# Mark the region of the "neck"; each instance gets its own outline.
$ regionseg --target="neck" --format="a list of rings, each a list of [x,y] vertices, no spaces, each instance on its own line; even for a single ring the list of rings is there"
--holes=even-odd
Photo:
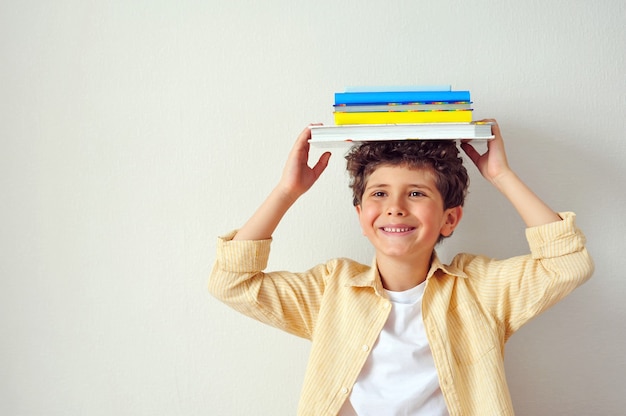
[[[382,282],[384,288],[391,291],[405,291],[417,286],[425,281],[431,264],[432,253],[428,255],[409,262],[403,260],[399,260],[382,256],[376,259],[378,269]]]

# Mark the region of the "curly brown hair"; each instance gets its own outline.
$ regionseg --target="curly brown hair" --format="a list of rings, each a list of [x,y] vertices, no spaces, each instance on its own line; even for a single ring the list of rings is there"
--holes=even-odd
[[[394,141],[364,142],[353,146],[345,157],[347,161],[347,170],[350,176],[350,187],[353,192],[353,202],[354,206],[360,205],[366,184],[370,175],[381,165],[402,166],[419,169],[429,169],[434,175],[436,186],[444,201],[444,209],[459,206],[463,206],[469,184],[469,177],[454,140],[413,140],[411,141]]]

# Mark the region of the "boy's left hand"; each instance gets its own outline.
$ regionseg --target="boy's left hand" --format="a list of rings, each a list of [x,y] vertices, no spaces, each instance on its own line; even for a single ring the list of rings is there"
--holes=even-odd
[[[484,119],[479,122],[489,122],[493,123],[492,128],[492,132],[495,137],[487,142],[487,151],[481,155],[471,144],[466,142],[461,144],[462,149],[477,167],[481,174],[488,180],[495,185],[500,176],[507,173],[511,170],[508,163],[504,147],[503,139],[501,135],[499,127],[495,119]]]
[[[561,220],[561,217],[533,192],[509,167],[499,126],[494,119],[481,120],[493,123],[492,130],[494,138],[488,141],[488,150],[482,155],[469,143],[462,143],[461,147],[477,167],[483,176],[488,180],[501,192],[506,196],[521,216],[527,227],[534,227]]]

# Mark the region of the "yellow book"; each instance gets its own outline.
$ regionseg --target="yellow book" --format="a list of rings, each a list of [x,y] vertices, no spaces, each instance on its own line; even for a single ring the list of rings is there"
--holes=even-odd
[[[334,112],[335,125],[362,124],[391,124],[414,123],[461,122],[472,122],[472,110],[460,110],[458,111],[418,111],[396,112]]]

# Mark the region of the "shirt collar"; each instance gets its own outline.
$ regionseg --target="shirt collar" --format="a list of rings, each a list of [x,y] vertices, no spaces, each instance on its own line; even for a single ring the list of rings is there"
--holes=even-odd
[[[464,278],[468,277],[466,273],[461,269],[453,265],[444,264],[440,261],[436,252],[433,252],[431,263],[431,267],[429,271],[427,276],[427,280],[431,277],[436,275],[438,270],[442,270],[442,273],[456,277]]]
[[[372,287],[379,296],[383,293],[382,281],[377,267],[376,258],[373,259],[371,267],[367,270],[355,276],[346,286],[357,287]],[[462,278],[467,278],[467,274],[462,270],[452,265],[448,265],[441,263],[435,251],[432,253],[431,265],[426,280],[430,279],[432,277],[440,278],[444,275],[449,275]],[[441,273],[437,272],[441,269]]]
[[[382,296],[383,290],[382,281],[379,274],[375,257],[372,262],[371,267],[367,270],[355,276],[351,279],[349,283],[346,283],[346,286],[357,287],[372,287],[378,295]]]

